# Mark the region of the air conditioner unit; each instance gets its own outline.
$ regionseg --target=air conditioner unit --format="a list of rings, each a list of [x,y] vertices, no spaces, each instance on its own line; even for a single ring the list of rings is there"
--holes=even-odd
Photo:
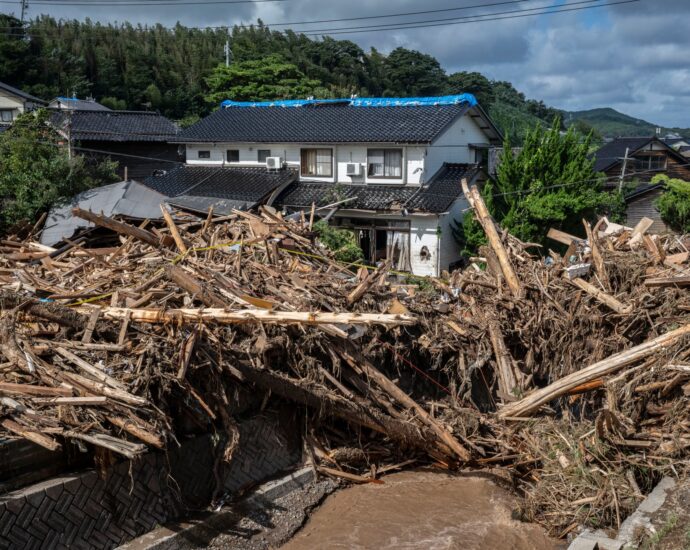
[[[281,157],[267,157],[266,160],[266,167],[269,169],[277,170],[282,168],[283,162],[283,161]]]
[[[359,163],[347,163],[346,166],[346,175],[349,176],[360,176],[362,173],[362,165]]]

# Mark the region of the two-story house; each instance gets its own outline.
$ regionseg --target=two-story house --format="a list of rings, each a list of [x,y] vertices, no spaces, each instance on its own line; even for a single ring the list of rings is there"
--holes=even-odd
[[[672,178],[679,178],[690,182],[690,160],[664,141],[655,136],[651,137],[637,137],[617,138],[604,145],[594,153],[595,171],[602,172],[607,176],[605,187],[611,189],[621,189],[625,190],[626,212],[626,224],[633,227],[645,216],[655,221],[649,230],[659,233],[667,231],[667,227],[661,219],[659,211],[655,208],[655,202],[663,191],[663,185],[650,183],[656,174],[665,174]]]
[[[260,203],[271,204],[290,212],[318,207],[317,215],[328,217],[330,223],[354,230],[369,263],[391,258],[396,268],[420,275],[438,275],[459,258],[459,248],[452,235],[452,223],[461,220],[467,205],[459,185],[463,177],[471,183],[483,181],[486,151],[501,140],[500,132],[470,94],[443,97],[324,100],[298,100],[252,103],[225,101],[219,110],[180,133],[175,141],[186,146],[186,164],[161,176],[146,179],[144,183],[170,197],[169,204],[203,213],[211,206],[220,215],[234,208],[250,208]]]

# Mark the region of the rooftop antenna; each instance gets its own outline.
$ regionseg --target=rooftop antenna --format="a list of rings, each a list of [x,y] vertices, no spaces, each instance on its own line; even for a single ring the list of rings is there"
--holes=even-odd
[[[21,21],[22,25],[24,24],[26,12],[28,11],[29,7],[29,0],[21,0]]]

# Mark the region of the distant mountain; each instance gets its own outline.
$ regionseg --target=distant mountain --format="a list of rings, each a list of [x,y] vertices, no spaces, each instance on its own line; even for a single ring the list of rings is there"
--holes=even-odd
[[[578,120],[584,121],[595,129],[605,138],[640,136],[650,136],[656,134],[656,129],[660,127],[662,136],[672,132],[677,133],[684,137],[690,138],[690,128],[668,128],[621,113],[612,108],[598,108],[589,110],[577,111],[563,111],[564,124],[568,126]]]

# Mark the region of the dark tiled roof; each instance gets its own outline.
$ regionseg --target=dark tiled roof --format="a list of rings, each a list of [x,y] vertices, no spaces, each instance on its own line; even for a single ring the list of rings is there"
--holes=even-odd
[[[309,207],[313,202],[318,206],[324,206],[348,199],[352,199],[340,205],[340,208],[371,210],[387,210],[395,208],[400,209],[420,188],[416,186],[361,185],[305,182],[294,182],[276,200],[277,204],[289,207]]]
[[[84,100],[76,98],[59,97],[50,102],[49,107],[54,108],[59,108],[64,110],[83,111],[111,111],[111,109],[91,99]]]
[[[0,81],[0,89],[4,90],[12,94],[23,98],[30,101],[40,104],[44,104],[47,102],[38,98],[19,89],[4,83]]]
[[[174,169],[161,176],[153,176],[144,180],[144,184],[166,196],[176,198],[171,204],[187,203],[190,208],[192,204],[199,206],[198,210],[206,210],[210,204],[220,204],[224,202],[238,208],[243,205],[248,209],[267,197],[274,191],[292,182],[298,176],[296,171],[287,169],[269,172],[265,167],[210,167],[185,165]],[[213,199],[204,201],[200,199]]]
[[[366,185],[341,184],[306,182],[294,182],[277,198],[276,203],[283,206],[297,208],[310,207],[313,202],[318,206],[323,206],[347,199],[354,199],[340,205],[340,208],[368,210],[399,210],[406,208],[411,211],[439,213],[446,212],[454,200],[462,194],[460,183],[463,176],[470,182],[478,175],[479,169],[477,165],[461,164],[444,164],[442,168],[434,175],[428,184],[422,186]]]
[[[634,199],[649,192],[665,187],[665,185],[662,181],[662,183],[649,183],[641,184],[629,193],[625,195],[624,199],[626,202]]]
[[[317,105],[298,107],[229,107],[221,109],[181,132],[175,142],[241,142],[264,143],[354,143],[362,142],[399,143],[430,143],[458,116],[470,109],[466,103],[456,105],[376,107],[355,107],[347,105]]]
[[[632,137],[628,138],[618,138],[604,145],[594,153],[595,162],[594,169],[597,173],[603,171],[620,162],[624,158],[626,149],[629,149],[629,155],[631,155],[636,151],[643,147],[653,139],[652,137]]]
[[[444,163],[442,167],[407,205],[410,209],[441,213],[446,212],[457,198],[462,195],[461,181],[464,177],[470,184],[480,172],[479,166],[475,164]]]
[[[80,141],[105,141],[126,142],[131,141],[140,142],[145,141],[166,142],[172,140],[179,132],[179,128],[171,121],[156,112],[120,111],[58,111],[53,114],[52,121],[55,126],[65,133],[70,125],[69,131],[72,139]]]

